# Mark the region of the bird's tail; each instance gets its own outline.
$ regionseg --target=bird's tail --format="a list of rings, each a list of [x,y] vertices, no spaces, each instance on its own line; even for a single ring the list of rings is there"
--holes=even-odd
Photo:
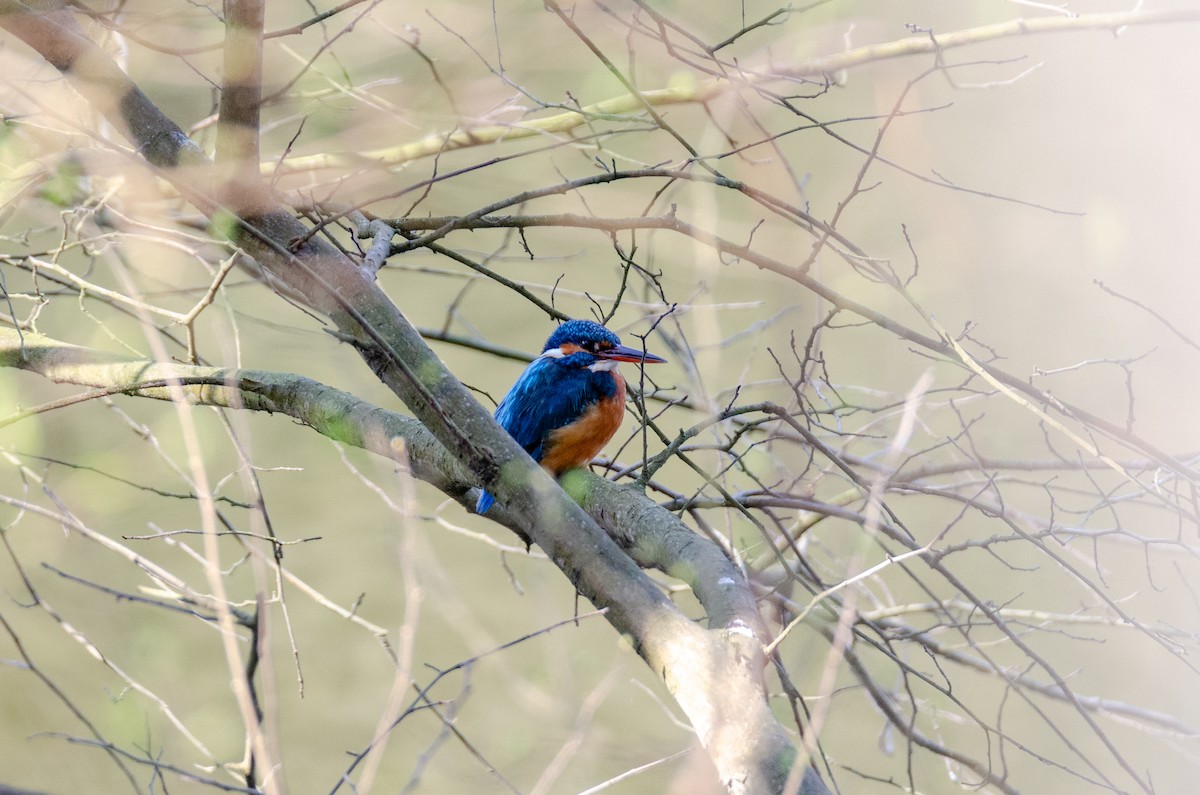
[[[476,507],[476,513],[482,515],[491,507],[495,500],[495,498],[489,493],[485,491],[482,491],[478,499]]]

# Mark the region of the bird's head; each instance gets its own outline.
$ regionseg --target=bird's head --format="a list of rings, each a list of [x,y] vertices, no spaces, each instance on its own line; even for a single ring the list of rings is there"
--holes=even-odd
[[[648,364],[666,362],[661,357],[622,345],[617,335],[600,324],[586,320],[571,320],[561,325],[548,339],[541,355],[547,358],[566,359],[593,370],[613,370],[620,361],[636,362]]]

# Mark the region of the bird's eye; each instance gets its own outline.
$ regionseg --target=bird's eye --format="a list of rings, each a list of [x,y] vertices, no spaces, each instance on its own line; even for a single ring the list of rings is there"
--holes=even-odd
[[[597,343],[593,341],[586,341],[582,343],[582,348],[586,351],[590,353],[595,353],[597,350]]]

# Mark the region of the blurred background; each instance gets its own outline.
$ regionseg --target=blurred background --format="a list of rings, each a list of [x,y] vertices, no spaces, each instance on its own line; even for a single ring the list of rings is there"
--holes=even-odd
[[[361,3],[265,45],[262,157],[280,195],[312,218],[353,208],[384,219],[458,216],[512,198],[496,215],[675,216],[783,266],[777,273],[676,231],[539,227],[455,231],[438,242],[481,268],[420,248],[392,257],[378,279],[456,375],[492,407],[524,366],[487,348],[489,344],[537,355],[555,320],[492,273],[573,317],[603,317],[624,339],[672,360],[647,375],[648,411],[667,440],[731,406],[770,401],[786,407],[868,481],[881,477],[888,507],[918,545],[945,552],[937,563],[886,564],[905,550],[868,521],[865,497],[835,464],[778,424],[716,424],[658,471],[654,499],[697,499],[685,520],[727,544],[772,594],[763,604],[777,631],[822,589],[884,564],[839,593],[864,615],[853,666],[828,641],[836,616],[815,611],[778,646],[781,663],[810,708],[824,709],[819,769],[843,792],[960,792],[991,772],[985,791],[1188,791],[1197,773],[1197,517],[1195,483],[1145,453],[1147,444],[1194,468],[1200,443],[1195,221],[1200,204],[1198,5],[1139,3],[1139,12],[1194,11],[1190,21],[1085,30],[1086,16],[1126,11],[1128,4],[1007,2],[581,3],[562,9],[579,33],[539,2]],[[245,741],[218,630],[179,607],[134,554],[208,593],[186,432],[193,428],[231,528],[284,540],[281,574],[257,540],[222,537],[223,582],[241,609],[267,599],[269,649],[259,680],[289,790],[332,793],[387,713],[401,671],[436,701],[405,716],[376,760],[351,775],[356,792],[690,793],[717,791],[706,759],[661,683],[602,618],[593,617],[555,566],[507,532],[369,454],[340,446],[283,417],[193,409],[117,395],[47,412],[0,428],[0,587],[0,783],[48,792],[203,791],[211,786],[134,762],[132,784],[105,750],[68,739],[89,736],[75,710],[120,750],[228,784]],[[8,34],[0,38],[0,268],[10,321],[65,342],[141,357],[185,358],[182,330],[144,306],[186,311],[203,295],[226,252],[216,237],[39,58]],[[89,3],[97,18],[83,23],[159,106],[211,153],[222,56],[221,3]],[[318,320],[236,271],[195,326],[198,352],[207,364],[296,372],[402,413],[398,400]],[[1017,400],[959,364],[824,300],[795,279],[801,269],[829,289],[927,337],[945,328],[969,354],[1123,429],[1125,445],[1054,406]],[[572,130],[538,131],[537,121],[628,93],[583,37],[643,92],[672,87],[693,100],[591,116]],[[0,374],[0,414],[81,392],[8,368]],[[521,193],[613,171],[680,167],[701,179],[630,178],[523,201]],[[897,57],[860,48],[976,30],[964,46]],[[643,438],[633,416],[606,451],[618,472],[643,460]],[[274,1],[265,30],[286,31],[334,5]],[[1007,36],[994,26],[1020,18],[1077,22],[1078,30]],[[881,696],[951,755],[930,751],[887,717]],[[39,261],[136,300],[137,306],[85,291]],[[827,75],[805,67],[815,58],[858,52]],[[773,704],[791,727],[793,706],[773,679]],[[453,130],[479,131],[478,146],[446,146]],[[796,211],[835,226],[840,239],[822,237]],[[749,517],[721,495],[762,497]],[[699,619],[680,583],[655,575]],[[710,168],[746,187],[738,191],[705,178]],[[331,235],[353,250],[355,237],[335,223]],[[653,431],[644,438],[650,457],[666,445]]]

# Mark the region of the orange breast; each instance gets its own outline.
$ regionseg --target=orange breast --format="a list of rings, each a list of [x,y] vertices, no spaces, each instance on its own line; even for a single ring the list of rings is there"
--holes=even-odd
[[[586,466],[613,436],[618,429],[623,418],[626,393],[625,379],[617,372],[613,370],[612,375],[616,383],[616,390],[612,397],[595,403],[576,421],[551,433],[540,462],[542,466],[552,473],[557,475],[569,469]]]

